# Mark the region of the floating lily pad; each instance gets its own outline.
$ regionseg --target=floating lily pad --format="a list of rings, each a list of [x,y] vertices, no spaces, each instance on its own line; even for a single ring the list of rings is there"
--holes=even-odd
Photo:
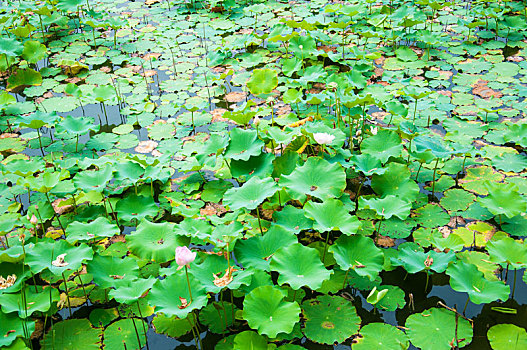
[[[56,322],[53,326],[45,335],[41,343],[44,348],[51,348],[67,350],[78,349],[80,343],[82,347],[86,349],[100,349],[102,333],[101,329],[93,328],[89,321],[86,319],[71,319],[57,323]]]
[[[354,340],[353,349],[362,350],[378,349],[397,350],[403,350],[408,349],[410,343],[407,335],[397,328],[391,325],[383,323],[370,323],[361,328],[359,333],[360,337]]]

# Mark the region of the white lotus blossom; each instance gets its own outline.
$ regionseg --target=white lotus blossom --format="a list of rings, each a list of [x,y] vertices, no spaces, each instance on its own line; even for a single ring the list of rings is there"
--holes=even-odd
[[[313,136],[315,140],[318,144],[325,145],[332,143],[335,138],[335,136],[327,133],[314,133]]]

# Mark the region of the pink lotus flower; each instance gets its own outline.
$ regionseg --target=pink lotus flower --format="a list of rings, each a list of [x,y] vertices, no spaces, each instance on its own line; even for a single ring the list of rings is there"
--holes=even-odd
[[[192,252],[188,247],[184,246],[181,246],[176,248],[175,253],[175,259],[177,264],[179,265],[178,270],[188,265],[195,260],[197,252]]]

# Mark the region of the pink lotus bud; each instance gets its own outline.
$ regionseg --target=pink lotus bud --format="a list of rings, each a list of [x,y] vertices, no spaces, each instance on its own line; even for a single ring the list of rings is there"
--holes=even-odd
[[[178,270],[179,269],[186,265],[187,265],[194,261],[196,257],[197,252],[192,252],[188,247],[184,246],[181,246],[176,248],[175,253],[175,258],[176,262],[179,266]]]
[[[33,214],[30,219],[30,223],[33,225],[37,225],[38,224],[38,220],[37,217]]]

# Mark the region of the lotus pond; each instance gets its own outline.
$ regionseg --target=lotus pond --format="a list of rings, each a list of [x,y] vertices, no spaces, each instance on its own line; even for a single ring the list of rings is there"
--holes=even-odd
[[[355,1],[43,0],[3,0],[0,7],[0,174],[0,349],[282,349],[527,349],[527,171],[527,60],[527,9],[521,1],[365,0]]]

